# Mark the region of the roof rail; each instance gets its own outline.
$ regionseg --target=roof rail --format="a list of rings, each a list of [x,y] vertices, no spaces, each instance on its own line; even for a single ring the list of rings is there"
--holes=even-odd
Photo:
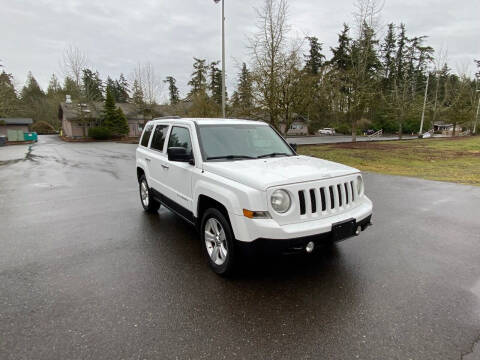
[[[170,119],[179,119],[182,117],[178,116],[165,116],[161,117],[157,117],[151,120],[155,120]]]

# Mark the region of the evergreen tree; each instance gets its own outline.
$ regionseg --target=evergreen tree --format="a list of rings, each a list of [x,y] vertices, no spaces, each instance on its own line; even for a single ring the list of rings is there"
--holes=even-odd
[[[209,82],[208,87],[211,93],[212,98],[218,105],[222,105],[222,71],[218,67],[219,61],[215,62],[212,62],[209,67]]]
[[[314,37],[305,37],[309,42],[310,47],[309,54],[304,55],[306,61],[305,65],[305,69],[309,74],[316,75],[319,73],[321,67],[322,67],[325,56],[321,53],[322,49],[322,44],[318,42],[318,38]]]
[[[164,79],[164,83],[168,83],[169,93],[170,104],[173,105],[177,104],[179,101],[179,91],[176,85],[176,80],[175,78],[171,76],[167,76],[165,80]]]
[[[115,129],[114,134],[119,135],[128,135],[129,131],[128,121],[123,111],[119,106],[116,110],[115,125]]]
[[[119,79],[115,81],[116,94],[117,96],[116,100],[121,103],[125,103],[128,102],[129,98],[129,87],[128,83],[123,74],[120,74],[120,75]]]
[[[114,96],[111,86],[107,86],[103,112],[103,118],[102,125],[106,128],[110,130],[112,134],[115,134],[117,125],[117,113]]]
[[[103,85],[99,75],[98,71],[94,72],[89,69],[84,69],[82,78],[83,82],[83,90],[85,98],[89,101],[103,101]]]
[[[27,76],[27,79],[26,84],[23,88],[21,94],[21,98],[23,102],[28,102],[30,103],[38,100],[45,97],[45,94],[34,77],[33,76],[31,72],[29,72]]]
[[[362,31],[358,39],[353,42],[351,53],[352,63],[358,73],[359,69],[364,75],[366,80],[374,80],[372,79],[378,76],[381,65],[376,49],[378,44],[378,39],[376,41],[374,29],[365,23],[362,27]]]
[[[110,89],[114,98],[115,102],[119,102],[119,95],[117,90],[116,81],[115,81],[108,76],[106,82],[106,88]]]
[[[407,41],[408,41],[406,34],[405,25],[402,23],[400,26],[400,33],[397,39],[397,50],[395,58],[395,76],[397,79],[404,79],[405,73],[405,66],[406,66],[405,62]]]
[[[62,91],[63,91],[62,87],[55,74],[52,74],[47,90],[47,96],[50,97],[54,97],[60,95],[61,95]]]
[[[338,40],[338,44],[336,48],[331,48],[333,55],[330,62],[337,70],[348,70],[351,66],[351,59],[350,55],[351,49],[351,44],[352,40],[349,35],[350,30],[347,24],[344,24],[343,30],[339,35]]]
[[[190,96],[195,95],[206,92],[207,84],[207,70],[206,60],[202,59],[194,58],[194,62],[193,66],[194,70],[191,75],[191,79],[188,83],[191,87]]]
[[[64,84],[63,88],[66,95],[70,95],[72,99],[73,100],[77,100],[82,96],[81,91],[81,90],[76,83],[75,80],[68,76],[64,78]]]
[[[134,80],[134,82],[132,88],[132,102],[138,107],[142,107],[145,105],[144,96],[142,89],[140,85],[137,80]]]
[[[384,83],[387,87],[391,82],[392,78],[395,72],[395,63],[396,41],[394,23],[389,23],[387,34],[381,46],[382,62],[382,69],[383,71],[382,76],[384,80]]]
[[[104,104],[103,117],[103,126],[109,130],[112,135],[116,136],[120,136],[128,134],[129,130],[128,122],[126,117],[121,108],[116,106],[115,101],[114,94],[115,88],[111,86],[107,85],[106,91],[106,95]]]
[[[32,74],[29,72],[26,83],[21,92],[21,97],[20,102],[22,110],[21,115],[32,118],[34,122],[41,121],[52,121],[51,116],[53,115],[45,94]]]
[[[233,108],[235,115],[242,117],[251,117],[253,112],[253,88],[252,77],[247,67],[246,63],[243,63],[241,71],[239,75],[237,89],[232,96]]]
[[[14,116],[18,113],[20,104],[13,84],[13,77],[11,73],[7,73],[3,70],[0,74],[0,117],[5,117]]]

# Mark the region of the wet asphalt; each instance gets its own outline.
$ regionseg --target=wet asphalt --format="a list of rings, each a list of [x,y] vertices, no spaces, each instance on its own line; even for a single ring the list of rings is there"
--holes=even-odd
[[[0,359],[394,359],[479,359],[480,352],[480,188],[401,177],[366,174],[366,189],[374,204],[374,225],[358,237],[339,243],[332,249],[324,249],[315,255],[257,259],[244,265],[236,277],[229,279],[219,277],[209,270],[194,229],[163,208],[155,215],[144,214],[138,199],[134,155],[135,145],[111,143],[65,143],[52,136],[42,136],[26,159],[0,165]]]

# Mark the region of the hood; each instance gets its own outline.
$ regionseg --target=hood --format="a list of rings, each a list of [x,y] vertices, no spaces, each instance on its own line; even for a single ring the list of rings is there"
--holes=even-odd
[[[292,156],[290,157],[283,157],[248,160],[213,162],[206,162],[202,164],[204,170],[243,184],[259,190],[265,190],[270,187],[295,183],[306,182],[347,175],[359,172],[357,169],[337,163],[317,158],[306,156]]]

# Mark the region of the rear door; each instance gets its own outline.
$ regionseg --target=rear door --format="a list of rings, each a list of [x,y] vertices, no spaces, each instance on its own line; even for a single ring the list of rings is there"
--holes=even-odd
[[[166,124],[158,123],[153,131],[149,155],[151,159],[149,163],[150,177],[150,186],[161,194],[165,194],[166,190],[166,184],[168,173],[168,162],[166,152],[166,143],[167,135],[171,124]]]
[[[137,156],[137,163],[144,169],[148,184],[151,184],[149,167],[151,160],[149,152],[150,152],[149,147],[150,140],[154,127],[154,123],[147,123],[144,130],[136,152]]]

